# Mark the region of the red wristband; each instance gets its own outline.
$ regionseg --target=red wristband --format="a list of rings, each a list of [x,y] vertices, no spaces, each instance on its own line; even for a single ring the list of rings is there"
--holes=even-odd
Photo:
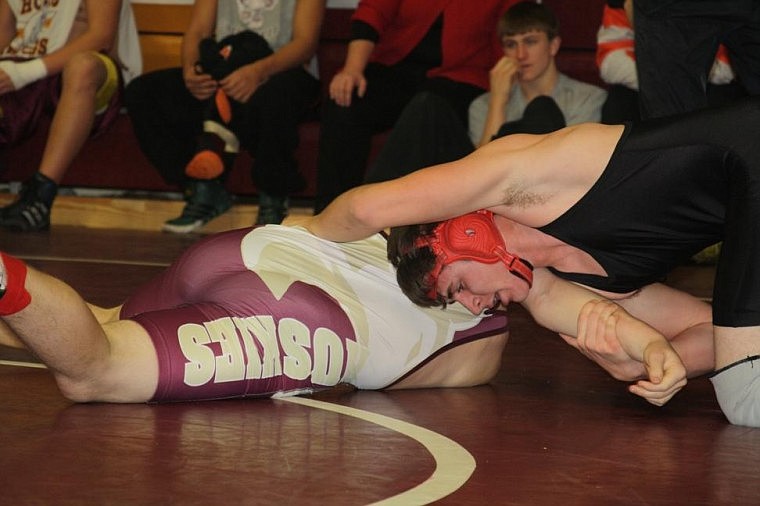
[[[0,252],[6,273],[6,289],[4,294],[0,299],[0,316],[5,316],[14,314],[26,308],[31,303],[31,296],[25,288],[25,283],[27,271],[27,265],[22,261],[6,254]]]

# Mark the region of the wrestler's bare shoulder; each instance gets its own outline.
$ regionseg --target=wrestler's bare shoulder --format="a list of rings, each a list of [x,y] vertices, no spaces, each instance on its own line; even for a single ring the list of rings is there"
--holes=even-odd
[[[607,143],[616,144],[620,138],[624,130],[624,125],[609,125],[597,123],[583,123],[570,126],[548,135],[566,136],[564,138],[570,138],[576,141],[586,142],[594,138],[597,143]]]
[[[479,149],[472,155],[485,163],[497,164],[503,170],[536,180],[549,176],[555,183],[561,183],[564,177],[576,178],[579,171],[594,178],[608,162],[624,129],[623,125],[605,125],[593,123],[586,123],[564,128],[545,135],[511,135],[495,140]]]
[[[514,220],[530,226],[540,226],[560,215],[581,198],[595,182],[608,163],[623,130],[623,126],[610,126],[598,124],[581,124],[544,135],[516,136],[512,139],[498,139],[481,148],[479,163],[485,171],[493,172],[493,176],[488,180],[492,187],[489,208]]]
[[[564,144],[576,145],[583,149],[593,145],[602,146],[608,146],[616,144],[622,134],[624,125],[607,125],[596,123],[583,123],[574,125],[546,134],[513,134],[496,139],[480,149],[497,149],[507,151],[523,150],[540,146],[562,144],[562,148],[571,147]]]

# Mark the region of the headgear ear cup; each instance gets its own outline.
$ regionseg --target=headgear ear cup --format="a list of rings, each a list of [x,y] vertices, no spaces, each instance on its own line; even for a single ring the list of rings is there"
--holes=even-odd
[[[433,281],[430,296],[435,299],[436,295],[435,283],[443,267],[459,260],[471,260],[489,264],[503,261],[509,272],[519,277],[532,286],[532,265],[507,250],[500,232],[494,222],[493,212],[485,210],[479,210],[441,223],[436,227],[431,235],[418,239],[417,247],[426,246],[432,249],[436,257],[436,265],[429,274]]]
[[[494,252],[494,243],[487,217],[481,213],[471,213],[445,222],[441,232],[441,238],[451,252],[464,257],[470,256],[486,263],[494,263],[500,259]]]

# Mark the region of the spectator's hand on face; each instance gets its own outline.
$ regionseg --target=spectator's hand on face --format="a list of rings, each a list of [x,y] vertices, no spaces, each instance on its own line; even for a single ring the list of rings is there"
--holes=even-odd
[[[193,68],[183,70],[183,76],[186,88],[197,100],[206,100],[214,94],[219,84],[208,74],[198,74]]]
[[[518,73],[519,67],[516,60],[504,55],[494,66],[489,72],[490,82],[490,92],[504,97],[508,96],[518,77]]]
[[[352,72],[343,69],[335,75],[332,80],[329,87],[329,92],[330,98],[334,100],[338,105],[346,107],[350,106],[355,88],[359,97],[363,97],[366,91],[367,83],[363,74]]]

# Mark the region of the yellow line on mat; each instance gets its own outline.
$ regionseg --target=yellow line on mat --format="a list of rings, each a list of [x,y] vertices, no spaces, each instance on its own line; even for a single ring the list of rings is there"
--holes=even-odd
[[[24,362],[16,361],[0,360],[0,365],[12,366],[21,367],[36,368],[45,369],[47,368],[44,364],[32,362]]]
[[[423,445],[430,453],[436,461],[436,469],[427,480],[406,491],[372,504],[386,506],[395,505],[428,504],[449,495],[458,489],[467,481],[474,471],[476,464],[474,457],[458,443],[440,434],[416,425],[383,415],[340,405],[299,397],[286,397],[281,400],[354,417],[382,426],[411,438]]]

